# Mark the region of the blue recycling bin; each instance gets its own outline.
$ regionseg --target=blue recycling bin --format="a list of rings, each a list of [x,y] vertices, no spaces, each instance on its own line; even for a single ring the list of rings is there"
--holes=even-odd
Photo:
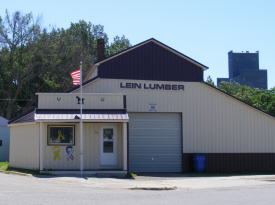
[[[207,155],[203,154],[194,154],[193,157],[193,163],[195,172],[204,172],[205,170],[205,156]]]

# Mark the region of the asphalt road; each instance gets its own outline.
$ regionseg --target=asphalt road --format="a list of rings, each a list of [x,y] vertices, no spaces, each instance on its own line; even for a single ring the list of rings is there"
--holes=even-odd
[[[35,177],[0,173],[0,204],[58,204],[62,205],[93,204],[132,205],[139,204],[193,204],[191,205],[203,204],[274,204],[275,198],[275,176],[271,175],[263,176],[244,176],[222,177],[214,177],[178,176],[164,175],[158,176],[141,176],[134,179],[120,179],[70,176],[62,177],[41,176]],[[142,190],[142,188],[149,188],[153,189],[157,188],[178,187],[174,190],[160,190],[156,191],[150,190]]]

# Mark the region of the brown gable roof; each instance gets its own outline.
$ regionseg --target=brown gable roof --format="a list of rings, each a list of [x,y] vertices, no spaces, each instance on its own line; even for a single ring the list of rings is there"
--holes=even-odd
[[[157,44],[171,52],[194,64],[202,68],[202,70],[207,70],[208,68],[208,67],[202,64],[187,56],[168,46],[157,40],[153,38],[152,38],[138,44],[115,54],[105,59],[100,61],[97,61],[93,64],[100,64],[105,62],[118,56],[126,53],[141,46],[146,44],[150,42],[153,42]]]

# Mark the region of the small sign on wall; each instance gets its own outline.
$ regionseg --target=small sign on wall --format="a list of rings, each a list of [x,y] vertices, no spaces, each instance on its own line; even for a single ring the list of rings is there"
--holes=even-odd
[[[152,112],[157,112],[157,104],[155,103],[149,103],[149,111]]]

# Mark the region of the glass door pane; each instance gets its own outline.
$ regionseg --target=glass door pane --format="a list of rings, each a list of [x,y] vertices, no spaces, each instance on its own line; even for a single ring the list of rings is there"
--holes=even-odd
[[[104,128],[103,131],[103,152],[106,153],[113,153],[113,129],[111,128],[107,128],[109,129]]]

